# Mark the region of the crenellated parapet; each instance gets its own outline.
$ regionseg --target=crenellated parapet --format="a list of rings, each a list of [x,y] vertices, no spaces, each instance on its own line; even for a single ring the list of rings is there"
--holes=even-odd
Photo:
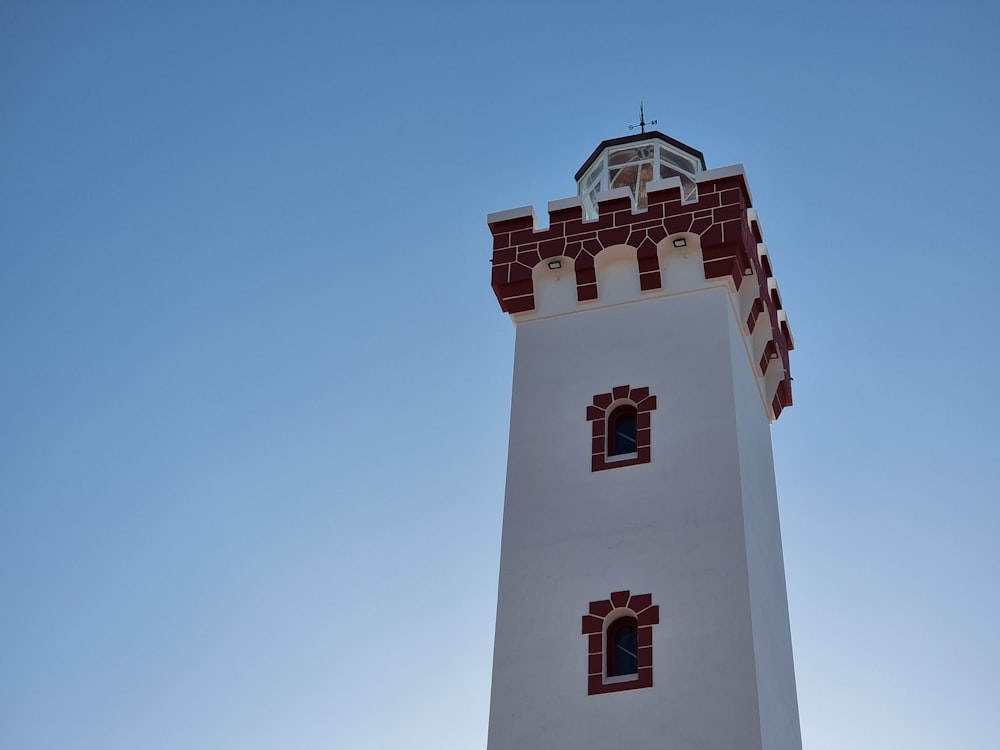
[[[635,249],[642,294],[653,294],[661,290],[662,278],[658,247],[663,240],[678,235],[696,235],[700,246],[705,280],[728,279],[739,297],[748,301],[743,333],[759,343],[759,376],[769,383],[768,395],[773,420],[792,402],[789,351],[794,346],[746,179],[741,165],[702,172],[696,176],[697,197],[684,203],[681,182],[675,177],[646,184],[647,208],[636,210],[630,189],[621,188],[597,194],[598,217],[586,220],[580,198],[569,198],[548,204],[549,226],[539,230],[533,208],[528,207],[492,214],[487,218],[494,240],[492,262],[492,287],[503,310],[513,315],[527,314],[535,309],[534,268],[558,258],[571,258],[578,303],[592,303],[600,297],[595,259],[603,250],[623,244]]]

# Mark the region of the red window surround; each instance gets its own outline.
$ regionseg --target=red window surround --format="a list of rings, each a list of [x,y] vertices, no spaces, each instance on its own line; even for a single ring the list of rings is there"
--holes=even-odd
[[[588,695],[593,695],[653,687],[653,653],[652,626],[659,624],[659,607],[652,604],[651,594],[633,595],[627,590],[612,593],[609,598],[590,602],[588,614],[582,616],[582,632],[588,639],[588,671],[587,683]],[[620,617],[635,618],[637,627],[638,665],[637,673],[633,679],[611,678],[607,674],[609,644],[607,639],[608,631]]]
[[[651,462],[650,412],[656,409],[656,397],[650,395],[648,387],[632,388],[628,385],[614,387],[612,392],[595,395],[592,404],[587,407],[587,419],[592,425],[592,472]],[[623,403],[630,403],[636,407],[636,454],[628,459],[610,455],[608,436],[608,417],[616,410],[608,408],[614,404],[616,408]]]

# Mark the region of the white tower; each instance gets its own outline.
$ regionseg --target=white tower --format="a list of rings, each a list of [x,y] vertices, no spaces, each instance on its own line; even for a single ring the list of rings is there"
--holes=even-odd
[[[650,747],[678,750],[797,750],[801,747],[769,426],[791,402],[788,353],[793,343],[741,165],[706,171],[701,153],[657,131],[603,142],[577,173],[579,196],[549,203],[549,228],[539,228],[531,207],[491,214],[494,292],[517,327],[488,750],[573,750]]]

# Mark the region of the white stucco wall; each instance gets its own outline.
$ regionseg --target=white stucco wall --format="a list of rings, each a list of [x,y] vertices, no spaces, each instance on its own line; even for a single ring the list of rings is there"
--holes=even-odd
[[[734,371],[734,386],[747,556],[755,657],[761,718],[763,748],[801,748],[800,731],[792,654],[781,538],[769,425],[759,419],[760,403],[758,390],[750,370],[737,367]],[[747,346],[740,327],[734,320],[729,328],[734,363],[746,356]],[[768,378],[776,378],[775,370],[781,370],[780,362],[772,361],[768,369]]]
[[[741,336],[729,285],[693,277],[691,252],[663,253],[665,290],[646,296],[639,294],[634,258],[624,251],[597,265],[600,301],[581,306],[566,295],[564,275],[536,276],[537,311],[518,318],[488,750],[621,747],[638,741],[675,750],[799,749],[768,420]],[[654,687],[590,697],[587,693],[587,640],[579,625],[589,603],[622,589],[651,594],[660,611],[660,624],[654,627]],[[591,472],[591,428],[585,413],[594,396],[625,384],[649,387],[658,402],[652,418],[652,463],[598,472]],[[771,704],[791,700],[791,709],[776,710]]]

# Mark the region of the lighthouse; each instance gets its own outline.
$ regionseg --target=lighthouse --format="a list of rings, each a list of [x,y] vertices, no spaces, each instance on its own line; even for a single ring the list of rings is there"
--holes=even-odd
[[[576,173],[577,195],[548,203],[548,226],[542,226],[530,206],[488,215],[493,241],[492,288],[515,327],[515,350],[490,712],[488,750],[581,750],[628,747],[679,750],[800,750],[801,744],[770,433],[770,426],[792,402],[789,353],[794,343],[742,165],[707,169],[703,153],[656,130],[602,142]]]

